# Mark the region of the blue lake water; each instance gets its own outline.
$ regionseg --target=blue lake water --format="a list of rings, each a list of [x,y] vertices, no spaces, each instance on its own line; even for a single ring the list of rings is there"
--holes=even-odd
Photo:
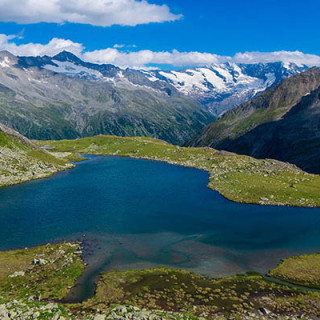
[[[207,188],[208,174],[199,170],[150,161],[117,157],[94,157],[88,161],[80,162],[75,169],[59,173],[48,179],[34,181],[6,188],[0,189],[0,249],[7,249],[37,245],[55,241],[70,240],[79,240],[83,241],[89,266],[83,281],[88,282],[98,271],[118,269],[140,268],[163,265],[186,269],[212,277],[228,275],[253,270],[264,272],[278,263],[281,258],[296,254],[316,252],[320,251],[320,209],[311,209],[247,205],[230,202],[215,192]]]

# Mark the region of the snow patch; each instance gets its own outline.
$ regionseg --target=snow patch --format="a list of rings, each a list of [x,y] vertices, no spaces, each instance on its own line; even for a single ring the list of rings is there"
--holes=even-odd
[[[230,64],[212,65],[213,66],[194,69],[190,69],[183,71],[160,72],[160,75],[164,77],[180,91],[188,95],[193,96],[197,94],[201,94],[205,96],[214,96],[217,94],[222,94],[234,92],[235,93],[245,91],[254,91],[259,92],[264,90],[273,84],[275,80],[275,75],[270,73],[266,75],[267,79],[265,83],[263,79],[254,77],[244,74],[238,65],[229,63]]]
[[[221,91],[222,90],[226,89],[225,80],[217,75],[216,73],[209,69],[205,68],[198,69],[200,70],[203,75],[205,79],[208,82],[215,88]]]
[[[170,80],[178,90],[184,93],[188,94],[195,91],[201,91],[208,92],[210,89],[205,85],[206,81],[202,73],[200,72],[196,69],[189,69],[182,72],[175,71],[167,72],[160,72],[161,75],[166,78]]]
[[[74,64],[73,62],[68,62],[70,61],[63,62],[55,60],[51,61],[57,66],[48,64],[44,66],[45,69],[58,73],[60,73],[73,76],[87,76],[91,77],[95,79],[99,79],[103,78],[103,75],[98,71],[84,67],[84,66]]]
[[[152,82],[160,81],[159,80],[155,75],[153,72],[149,72],[145,70],[140,70],[140,72],[144,74],[144,75],[148,77],[148,81],[149,80]]]
[[[3,61],[0,62],[0,66],[3,68],[9,68],[11,65],[9,58],[6,56],[5,56]]]

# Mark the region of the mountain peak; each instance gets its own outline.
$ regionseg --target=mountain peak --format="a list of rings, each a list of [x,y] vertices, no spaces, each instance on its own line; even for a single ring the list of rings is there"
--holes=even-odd
[[[6,50],[0,50],[0,54],[1,58],[3,56],[15,57],[13,54]]]
[[[61,52],[53,57],[53,59],[59,61],[63,62],[67,62],[82,63],[82,60],[79,58],[74,54],[65,50]]]

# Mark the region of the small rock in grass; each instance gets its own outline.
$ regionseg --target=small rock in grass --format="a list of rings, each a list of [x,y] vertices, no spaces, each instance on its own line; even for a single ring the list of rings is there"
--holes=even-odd
[[[52,320],[59,320],[60,318],[61,311],[58,311],[52,318]]]
[[[20,276],[24,276],[25,274],[25,272],[21,271],[17,271],[19,272],[14,272],[13,274],[8,276],[8,278],[14,278]]]
[[[259,309],[264,315],[269,315],[270,313],[271,312],[267,309],[262,307]]]
[[[49,262],[47,260],[43,259],[34,259],[33,262],[34,265],[45,265]]]
[[[38,311],[34,313],[32,317],[34,318],[32,319],[37,319],[40,315],[40,311],[39,313]]]

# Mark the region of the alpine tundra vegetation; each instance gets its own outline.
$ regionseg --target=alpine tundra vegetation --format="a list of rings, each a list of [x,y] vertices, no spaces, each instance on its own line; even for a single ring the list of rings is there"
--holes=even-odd
[[[0,125],[0,187],[11,185],[35,179],[44,178],[49,176],[58,171],[68,169],[73,167],[73,165],[64,160],[60,159],[40,148],[35,144],[17,132],[1,124]]]
[[[0,254],[0,318],[4,320],[21,319],[55,319],[59,320],[72,319],[102,320],[113,319],[191,319],[195,320],[214,319],[316,319],[320,313],[319,303],[320,295],[318,291],[301,290],[301,289],[267,280],[261,275],[254,272],[221,279],[210,279],[181,270],[162,268],[144,269],[146,270],[114,271],[100,276],[95,295],[86,301],[75,303],[67,303],[63,300],[85,268],[81,244],[75,241],[38,247],[2,252]],[[295,269],[301,262],[305,264],[314,256],[289,259]],[[279,275],[277,268],[269,273],[282,279],[286,273],[283,269]],[[320,274],[319,263],[312,265],[314,274]],[[319,280],[310,278],[308,283],[311,287]],[[295,283],[295,280],[287,276],[286,281]],[[289,276],[291,268],[287,271]]]

